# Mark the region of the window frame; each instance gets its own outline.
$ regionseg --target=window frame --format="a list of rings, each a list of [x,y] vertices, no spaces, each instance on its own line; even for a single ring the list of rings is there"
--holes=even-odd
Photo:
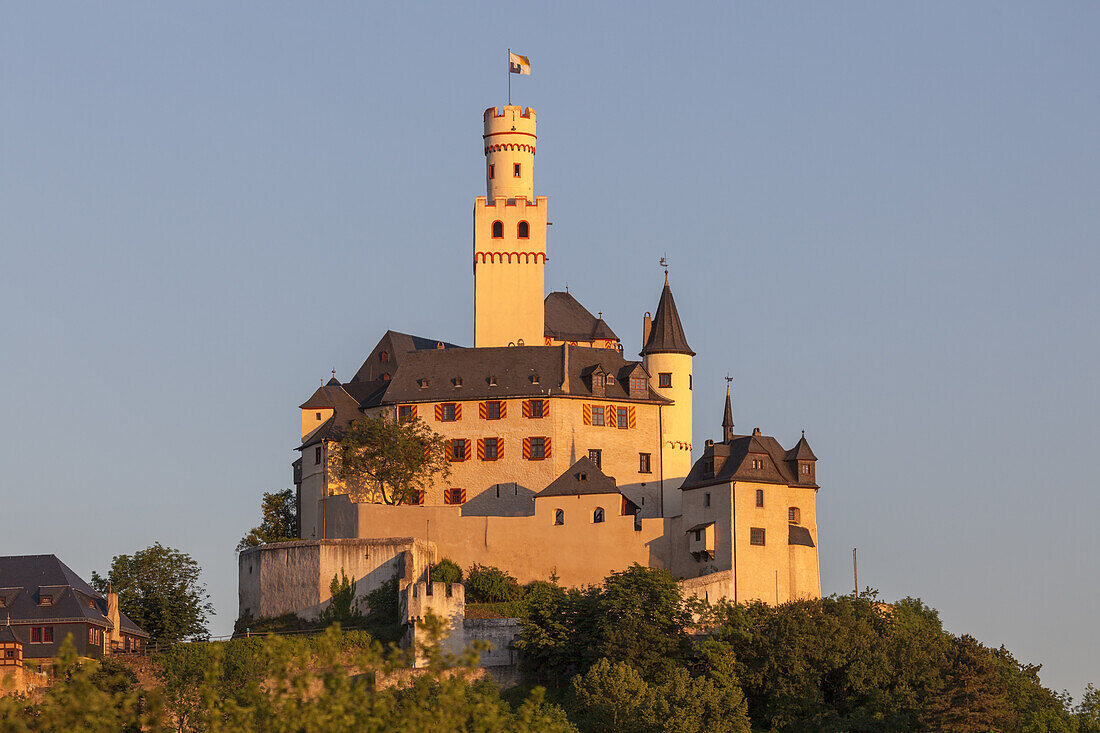
[[[529,222],[525,220],[522,220],[517,223],[517,239],[521,239],[525,240],[530,238],[530,227]]]
[[[602,470],[602,449],[594,448],[590,448],[588,451],[588,455],[589,459],[598,469]]]
[[[601,404],[589,405],[590,413],[590,421],[591,425],[601,427],[606,426],[606,421],[605,406]]]
[[[664,389],[668,389],[672,388],[672,373],[658,373],[658,387]]]
[[[499,437],[487,437],[482,439],[485,457],[484,461],[494,461],[499,460]],[[491,456],[490,454],[490,444],[492,447]]]
[[[545,451],[545,436],[533,436],[529,438],[530,460],[545,460],[546,456]]]
[[[415,406],[411,405],[398,405],[397,410],[397,418],[399,422],[412,421],[415,417]]]
[[[593,524],[605,523],[606,519],[606,513],[602,507],[596,507],[593,511]]]
[[[491,180],[495,178],[495,164],[491,163],[488,166],[488,178]]]
[[[513,177],[518,178],[522,177],[522,168],[521,163],[515,162],[517,163],[513,163]]]
[[[751,527],[750,530],[750,546],[766,546],[766,535],[765,528]]]
[[[619,429],[630,429],[629,414],[629,408],[625,406],[618,406],[615,408],[616,412],[616,427]]]
[[[448,403],[442,403],[442,422],[452,422],[457,421],[457,403],[452,402]]]
[[[565,523],[565,516],[564,509],[558,507],[555,511],[554,526],[563,526]]]
[[[645,453],[639,452],[639,473],[648,474],[652,474],[652,455],[649,453]]]
[[[755,508],[765,508],[764,499],[764,489],[756,489],[755,494]]]
[[[504,229],[502,220],[493,220],[491,227],[491,239],[504,239]]]

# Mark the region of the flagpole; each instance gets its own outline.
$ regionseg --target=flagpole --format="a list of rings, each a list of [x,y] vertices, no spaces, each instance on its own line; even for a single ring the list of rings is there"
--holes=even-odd
[[[511,57],[510,48],[508,48],[508,63],[507,67],[508,71],[508,105],[511,105],[510,83],[511,75],[511,63],[510,59]]]

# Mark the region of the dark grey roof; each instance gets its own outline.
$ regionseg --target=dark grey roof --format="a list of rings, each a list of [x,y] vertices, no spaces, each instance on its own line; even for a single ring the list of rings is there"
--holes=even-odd
[[[10,642],[20,643],[9,626],[5,624],[6,625],[0,625],[0,643],[12,643]]]
[[[808,528],[793,524],[789,524],[789,532],[788,545],[800,545],[810,547],[815,546]]]
[[[729,430],[731,436],[734,423],[729,389],[727,388],[722,426],[724,430]]]
[[[334,415],[321,424],[305,437],[299,449],[315,444],[324,439],[335,437],[335,430],[360,416],[360,402],[349,394],[348,390],[337,381],[335,385],[331,382],[318,388],[310,398],[299,407],[303,409],[334,409]]]
[[[460,349],[464,347],[447,342],[388,330],[374,347],[352,379],[350,383],[372,383],[375,389],[382,386],[382,375],[386,373],[392,374],[400,365],[405,354],[419,351]],[[381,352],[386,352],[389,361],[381,362],[379,358]]]
[[[640,363],[626,360],[617,350],[563,345],[549,347],[542,346],[498,347],[417,352],[406,355],[381,399],[382,404],[568,395],[580,397],[593,397],[589,376],[597,367],[616,378],[613,384],[606,387],[601,399],[624,401],[669,403],[649,388],[643,398],[630,398],[629,375],[642,368]],[[565,375],[566,361],[568,365],[567,379]]]
[[[816,461],[817,459],[810,447],[803,431],[802,435],[795,447],[788,451],[786,456],[787,460],[803,460]]]
[[[536,498],[555,496],[587,495],[596,494],[620,494],[614,478],[606,475],[587,457],[582,457],[560,476],[552,482],[544,489],[536,494]]]
[[[665,282],[656,312],[653,318],[648,338],[641,352],[642,355],[657,353],[684,353],[694,357],[695,353],[688,344],[666,276]]]
[[[57,619],[81,619],[99,625],[108,626],[106,599],[78,576],[54,555],[0,556],[0,594],[7,598],[3,611],[14,622],[36,622]],[[125,630],[136,635],[149,636],[120,612],[120,626]],[[45,595],[53,596],[49,606],[39,605],[40,598]]]
[[[684,490],[734,481],[749,481],[812,488],[818,488],[816,483],[801,481],[797,469],[797,462],[789,456],[791,452],[784,449],[773,436],[755,435],[734,436],[728,441],[715,443],[705,449],[702,457],[696,461],[682,485]],[[763,469],[752,468],[752,458],[764,460]],[[709,463],[713,463],[713,473],[707,469]]]
[[[557,340],[568,341],[619,340],[618,338],[602,318],[595,317],[568,292],[550,292],[546,297],[544,303],[544,334]]]

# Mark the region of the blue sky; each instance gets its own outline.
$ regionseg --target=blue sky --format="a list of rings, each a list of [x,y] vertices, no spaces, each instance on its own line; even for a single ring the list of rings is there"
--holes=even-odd
[[[535,191],[551,200],[549,287],[569,289],[637,350],[643,312],[656,306],[663,253],[695,358],[696,442],[719,433],[725,373],[733,374],[735,421],[793,443],[804,428],[818,456],[822,591],[849,591],[851,548],[860,549],[860,579],[888,599],[916,595],[939,610],[949,630],[1007,646],[1022,660],[1043,664],[1043,682],[1075,693],[1100,677],[1100,569],[1096,549],[1100,347],[1100,102],[1096,82],[1100,6],[1088,3],[850,3],[823,4],[532,4],[8,3],[0,8],[0,347],[2,554],[55,552],[83,576],[157,540],[189,552],[201,563],[217,612],[213,632],[228,633],[236,613],[235,543],[257,520],[260,493],[289,486],[300,404],[331,368],[346,380],[387,327],[465,344],[472,342],[471,207],[482,188],[481,111],[505,100],[507,46],[530,56],[535,73],[513,81],[513,100],[540,113]]]

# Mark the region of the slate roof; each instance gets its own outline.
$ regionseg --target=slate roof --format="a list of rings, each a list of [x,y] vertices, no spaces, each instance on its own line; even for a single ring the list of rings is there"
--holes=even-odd
[[[550,292],[546,297],[544,303],[544,335],[563,341],[619,340],[618,338],[602,318],[595,317],[568,292]]]
[[[373,384],[375,389],[383,385],[382,374],[387,372],[392,374],[400,365],[405,354],[420,351],[462,349],[462,347],[448,342],[387,330],[350,381],[352,383],[364,383]],[[384,350],[390,359],[386,362],[381,362],[378,357]]]
[[[21,642],[17,639],[9,626],[7,624],[0,626],[0,643],[11,643],[13,642],[21,644]]]
[[[78,619],[100,626],[109,626],[106,599],[78,576],[54,555],[0,556],[0,595],[6,598],[1,612],[10,618],[12,623],[27,622],[44,622],[63,619]],[[124,632],[147,638],[147,634],[120,611],[120,627]],[[38,605],[41,595],[52,595],[52,602],[49,606]]]
[[[334,379],[327,384],[318,388],[310,398],[299,407],[303,409],[334,409],[334,414],[316,428],[304,438],[299,450],[317,443],[325,439],[335,438],[340,427],[361,416],[359,400],[351,396],[345,386]]]
[[[544,489],[536,494],[536,498],[556,496],[564,496],[606,494],[621,494],[614,478],[606,475],[587,457],[582,457],[567,470]]]
[[[809,531],[806,527],[794,524],[789,524],[789,532],[788,545],[800,545],[810,547],[815,547],[813,540]]]
[[[817,483],[800,480],[797,468],[797,460],[789,457],[793,451],[786,451],[773,436],[755,435],[734,435],[730,441],[714,443],[706,448],[702,457],[695,462],[682,486],[684,490],[734,481],[747,481],[778,484],[818,489]],[[763,460],[765,466],[761,469],[753,468],[751,462],[754,458]],[[714,470],[712,475],[707,466],[712,460]],[[806,441],[803,451],[809,451],[809,445]]]
[[[796,446],[787,453],[787,460],[805,460],[816,461],[817,459],[810,448],[803,431],[802,436]]]
[[[395,373],[380,402],[384,404],[570,395],[580,397],[593,397],[590,375],[598,365],[605,373],[615,376],[614,384],[606,387],[601,399],[621,401],[670,403],[648,388],[643,398],[631,398],[629,391],[629,375],[641,368],[640,363],[624,359],[617,350],[563,345],[549,347],[543,346],[502,347],[417,352],[405,355],[401,368]]]
[[[681,353],[694,356],[695,353],[688,344],[666,276],[666,281],[664,285],[657,309],[653,318],[648,338],[640,354],[645,355],[655,353]]]

